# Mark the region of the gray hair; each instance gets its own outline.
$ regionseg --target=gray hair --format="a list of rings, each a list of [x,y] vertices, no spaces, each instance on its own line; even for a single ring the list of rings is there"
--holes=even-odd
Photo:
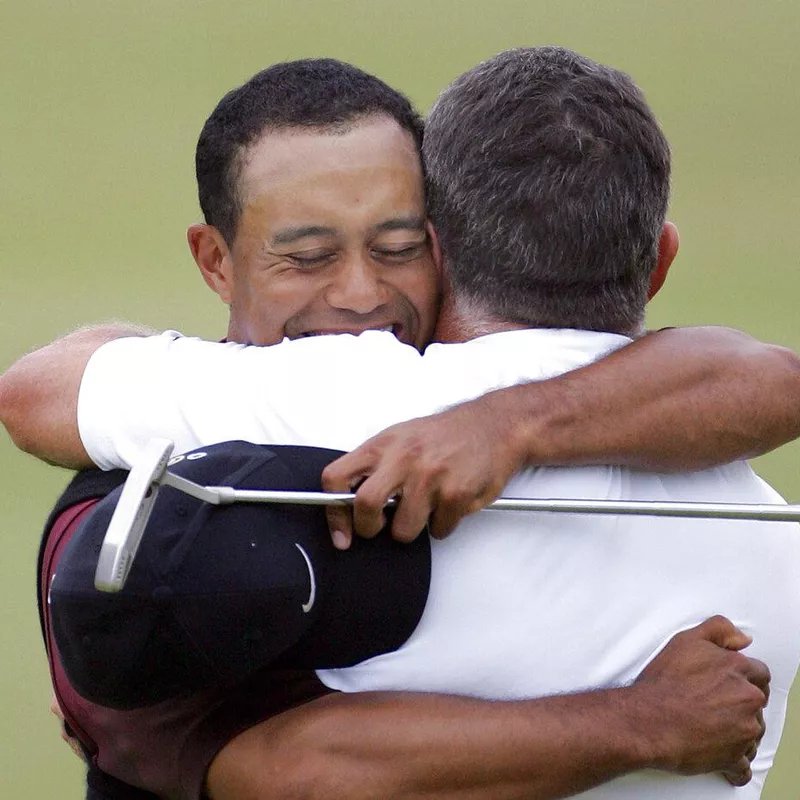
[[[642,94],[628,75],[562,48],[550,46],[510,50],[482,63],[455,80],[439,97],[426,120],[423,155],[426,166],[430,214],[438,232],[455,297],[497,319],[539,327],[563,327],[631,333],[640,328],[669,198],[670,148]]]

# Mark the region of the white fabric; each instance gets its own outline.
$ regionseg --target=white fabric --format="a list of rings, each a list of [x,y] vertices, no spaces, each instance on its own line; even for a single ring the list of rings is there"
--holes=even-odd
[[[522,698],[629,683],[676,632],[694,625],[711,615],[722,612],[756,639],[748,652],[766,661],[773,674],[766,735],[753,766],[754,781],[736,790],[717,775],[682,778],[654,771],[634,774],[585,793],[580,797],[708,800],[731,797],[757,799],[780,737],[788,694],[800,657],[800,531],[795,524],[561,515],[484,511],[465,520],[447,541],[433,543],[433,573],[429,600],[421,624],[403,648],[349,669],[318,671],[323,683],[344,691],[391,689],[452,692],[491,698]],[[489,335],[463,344],[431,345],[423,356],[384,333],[304,339],[265,349],[184,339],[173,332],[151,339],[120,340],[100,348],[88,365],[80,392],[79,425],[88,453],[102,467],[126,466],[152,435],[170,436],[181,451],[227,438],[350,449],[392,423],[433,412],[500,386],[541,379],[578,367],[629,341],[621,336],[574,331],[526,330]],[[514,478],[504,496],[752,502],[783,501],[743,463],[691,474],[661,475],[614,467],[527,470]]]

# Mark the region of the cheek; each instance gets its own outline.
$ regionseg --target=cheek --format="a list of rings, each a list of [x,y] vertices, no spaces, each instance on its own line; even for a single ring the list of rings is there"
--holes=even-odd
[[[231,313],[236,315],[239,326],[247,331],[249,344],[266,345],[279,343],[286,335],[287,322],[310,306],[318,293],[317,283],[308,275],[300,272],[288,270],[278,275],[256,276],[234,294],[234,301],[231,306]]]
[[[396,287],[409,301],[414,307],[419,315],[420,333],[425,342],[429,341],[433,333],[439,310],[441,295],[441,288],[437,272],[433,264],[425,263],[404,275],[402,280],[395,283]]]

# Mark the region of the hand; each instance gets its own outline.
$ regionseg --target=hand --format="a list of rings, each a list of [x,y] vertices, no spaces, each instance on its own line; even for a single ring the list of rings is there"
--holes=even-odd
[[[70,735],[67,731],[65,718],[56,698],[54,695],[51,701],[50,710],[60,721],[61,737],[70,747],[77,757],[85,762],[86,760],[83,750],[78,740]]]
[[[396,496],[399,502],[392,523],[392,537],[405,543],[417,537],[430,519],[430,534],[436,538],[445,538],[463,517],[483,508],[497,498],[513,473],[521,469],[525,457],[518,442],[506,395],[495,392],[432,416],[413,420],[390,427],[325,468],[322,477],[323,488],[329,492],[348,492],[358,485],[353,511],[342,507],[327,507],[328,523],[335,545],[341,549],[349,547],[354,532],[368,538],[376,535],[386,524],[384,508],[389,499]]]
[[[751,639],[724,617],[715,616],[696,627],[676,635],[642,673],[633,686],[661,696],[655,699],[654,711],[660,719],[655,720],[656,751],[663,754],[662,768],[685,775],[719,771],[735,786],[745,785],[753,777],[750,766],[764,733],[763,709],[768,702],[770,674],[766,664],[737,652],[751,644]]]

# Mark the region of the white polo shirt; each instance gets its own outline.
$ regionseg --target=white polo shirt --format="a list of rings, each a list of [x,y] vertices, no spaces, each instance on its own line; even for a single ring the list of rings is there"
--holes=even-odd
[[[492,698],[517,699],[630,683],[674,634],[720,612],[755,638],[747,653],[766,661],[773,673],[766,734],[753,765],[754,780],[738,790],[716,775],[683,778],[652,770],[624,777],[580,795],[587,798],[674,799],[758,798],[779,740],[785,715],[787,695],[800,661],[800,531],[795,524],[486,511],[468,517],[448,540],[434,543],[430,598],[418,628],[403,648],[351,668],[317,672],[327,686],[345,691],[386,690],[438,691]],[[91,358],[81,386],[78,415],[82,439],[93,461],[105,468],[130,465],[143,444],[156,435],[174,439],[177,452],[218,441],[238,438],[261,443],[314,445],[348,450],[393,423],[431,413],[499,387],[550,377],[587,363],[630,341],[621,336],[568,330],[522,330],[489,335],[461,344],[431,345],[423,356],[384,333],[309,338],[266,348],[204,342],[170,332],[150,339],[125,339],[105,345]],[[783,500],[742,462],[692,474],[664,475],[614,467],[528,469],[514,477],[504,496],[771,503]]]

